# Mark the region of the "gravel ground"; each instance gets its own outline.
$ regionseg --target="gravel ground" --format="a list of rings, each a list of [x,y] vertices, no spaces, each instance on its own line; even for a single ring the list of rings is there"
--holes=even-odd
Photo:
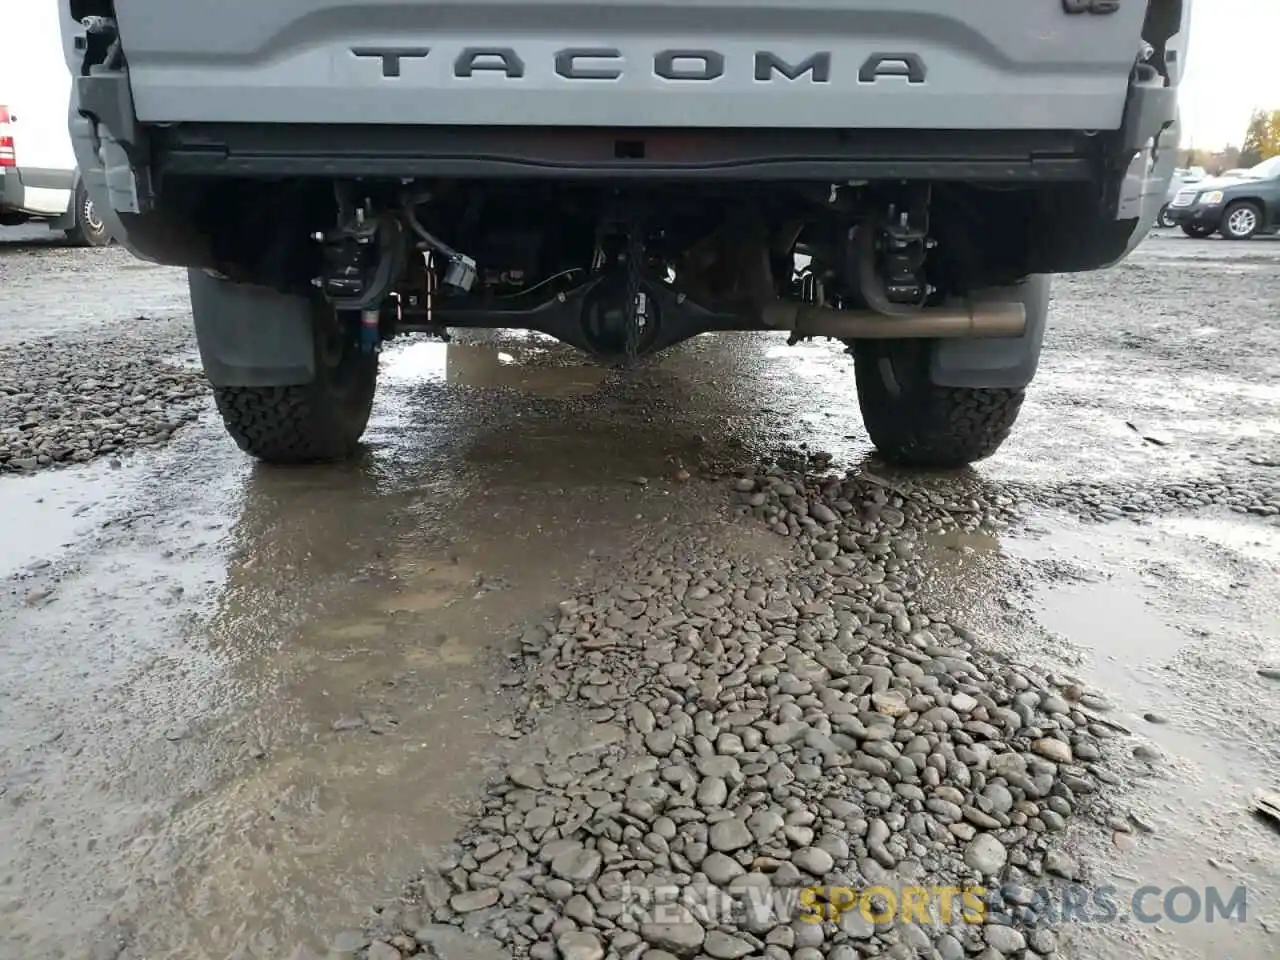
[[[0,472],[27,472],[119,456],[135,449],[161,445],[206,407],[207,383],[192,362],[193,334],[176,272],[136,262],[119,249],[85,250],[68,246],[42,228],[0,230],[0,266],[4,277],[0,293]],[[111,313],[95,318],[94,288],[129,297],[159,311],[147,315]]]
[[[858,957],[1192,960],[1212,949],[1214,926],[1081,931],[1040,895],[1125,874],[1140,882],[1246,883],[1263,916],[1232,932],[1240,960],[1272,957],[1266,915],[1280,893],[1276,835],[1240,813],[1276,766],[1280,714],[1266,676],[1280,666],[1274,584],[1280,572],[1280,420],[1277,244],[1193,243],[1159,236],[1115,271],[1058,280],[1046,358],[1010,443],[976,470],[940,476],[893,472],[874,461],[857,417],[850,360],[826,342],[788,348],[759,337],[706,338],[624,377],[581,366],[547,345],[501,336],[488,348],[407,340],[387,354],[365,460],[334,470],[276,471],[247,464],[214,423],[181,311],[181,277],[107,252],[27,246],[5,255],[8,326],[0,329],[0,452],[29,475],[0,479],[0,506],[19,532],[0,546],[6,581],[0,605],[0,848],[11,879],[0,884],[2,960],[266,957],[623,960]],[[844,887],[983,886],[994,923],[872,921],[844,900]],[[827,923],[800,918],[801,890],[828,889]],[[67,304],[90,277],[108,293],[80,317]]]
[[[720,960],[761,954],[774,960],[858,957],[1055,956],[1056,932],[1034,909],[1035,887],[1079,878],[1079,868],[1060,842],[1069,820],[1079,814],[1127,833],[1134,824],[1098,791],[1119,779],[1100,762],[1118,730],[1102,716],[1111,706],[1073,679],[986,656],[972,634],[918,603],[920,537],[956,526],[975,530],[989,521],[962,489],[917,493],[864,473],[831,471],[829,455],[818,455],[799,473],[776,466],[732,483],[743,509],[798,542],[792,559],[763,565],[709,557],[690,544],[647,556],[621,578],[562,603],[557,618],[524,633],[514,664],[523,691],[512,736],[529,735],[521,757],[535,755],[541,718],[566,703],[581,710],[576,731],[544,739],[541,761],[520,760],[491,790],[481,820],[413,887],[407,909],[387,909],[365,933],[342,933],[332,946],[379,960],[401,955],[454,956],[459,930],[479,937],[476,956],[554,959],[709,957]],[[806,887],[900,889],[911,884],[993,889],[989,915],[1006,921],[987,925],[872,923],[860,909],[837,909],[838,922],[778,916],[767,891]]]
[[[208,387],[202,373],[185,362],[191,347],[190,320],[137,317],[125,333],[52,336],[0,344],[0,471],[26,472],[122,454],[166,442],[180,427],[196,418],[207,402]]]

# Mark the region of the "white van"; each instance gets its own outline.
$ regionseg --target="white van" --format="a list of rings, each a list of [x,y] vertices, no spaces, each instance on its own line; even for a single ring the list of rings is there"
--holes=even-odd
[[[110,238],[80,183],[68,129],[71,78],[63,52],[60,17],[63,4],[52,0],[0,0],[4,8],[0,33],[0,225],[12,225],[43,220],[54,229],[62,229],[75,241],[94,246],[106,245]]]

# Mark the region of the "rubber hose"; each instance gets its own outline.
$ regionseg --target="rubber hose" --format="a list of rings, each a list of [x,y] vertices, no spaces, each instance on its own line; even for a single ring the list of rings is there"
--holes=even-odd
[[[406,203],[404,210],[405,216],[411,227],[432,249],[440,253],[450,260],[458,260],[463,259],[461,254],[437,238],[423,227],[415,216],[411,203]]]

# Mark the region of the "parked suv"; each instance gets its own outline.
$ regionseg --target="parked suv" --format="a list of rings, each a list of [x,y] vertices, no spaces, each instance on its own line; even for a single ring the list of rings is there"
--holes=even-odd
[[[1280,155],[1232,176],[1210,179],[1184,187],[1169,205],[1167,216],[1190,237],[1203,238],[1218,232],[1224,239],[1245,240],[1257,235],[1280,232]]]
[[[1189,184],[1196,183],[1206,178],[1207,174],[1203,167],[1175,168],[1166,195],[1166,199],[1157,216],[1156,225],[1163,228],[1172,228],[1177,225],[1168,215],[1169,206],[1183,188]]]
[[[78,84],[71,129],[91,193],[118,240],[140,257],[188,267],[196,337],[226,427],[244,450],[269,461],[332,459],[353,453],[370,414],[381,343],[401,331],[509,327],[539,330],[601,357],[635,360],[707,331],[756,330],[843,340],[853,352],[864,424],[883,456],[901,464],[954,467],[991,455],[1008,435],[1036,369],[1047,317],[1049,273],[1096,270],[1120,260],[1144,238],[1164,201],[1179,142],[1176,102],[1191,0],[468,0],[58,0],[67,17],[65,48]]]

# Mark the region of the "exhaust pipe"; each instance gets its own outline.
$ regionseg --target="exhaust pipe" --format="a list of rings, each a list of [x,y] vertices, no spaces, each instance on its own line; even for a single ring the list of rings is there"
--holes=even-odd
[[[766,328],[790,331],[800,336],[818,336],[839,339],[1009,338],[1024,335],[1027,320],[1025,306],[1019,302],[969,303],[963,306],[928,308],[907,316],[891,316],[868,310],[842,310],[810,304],[776,303],[764,307],[762,318]]]

